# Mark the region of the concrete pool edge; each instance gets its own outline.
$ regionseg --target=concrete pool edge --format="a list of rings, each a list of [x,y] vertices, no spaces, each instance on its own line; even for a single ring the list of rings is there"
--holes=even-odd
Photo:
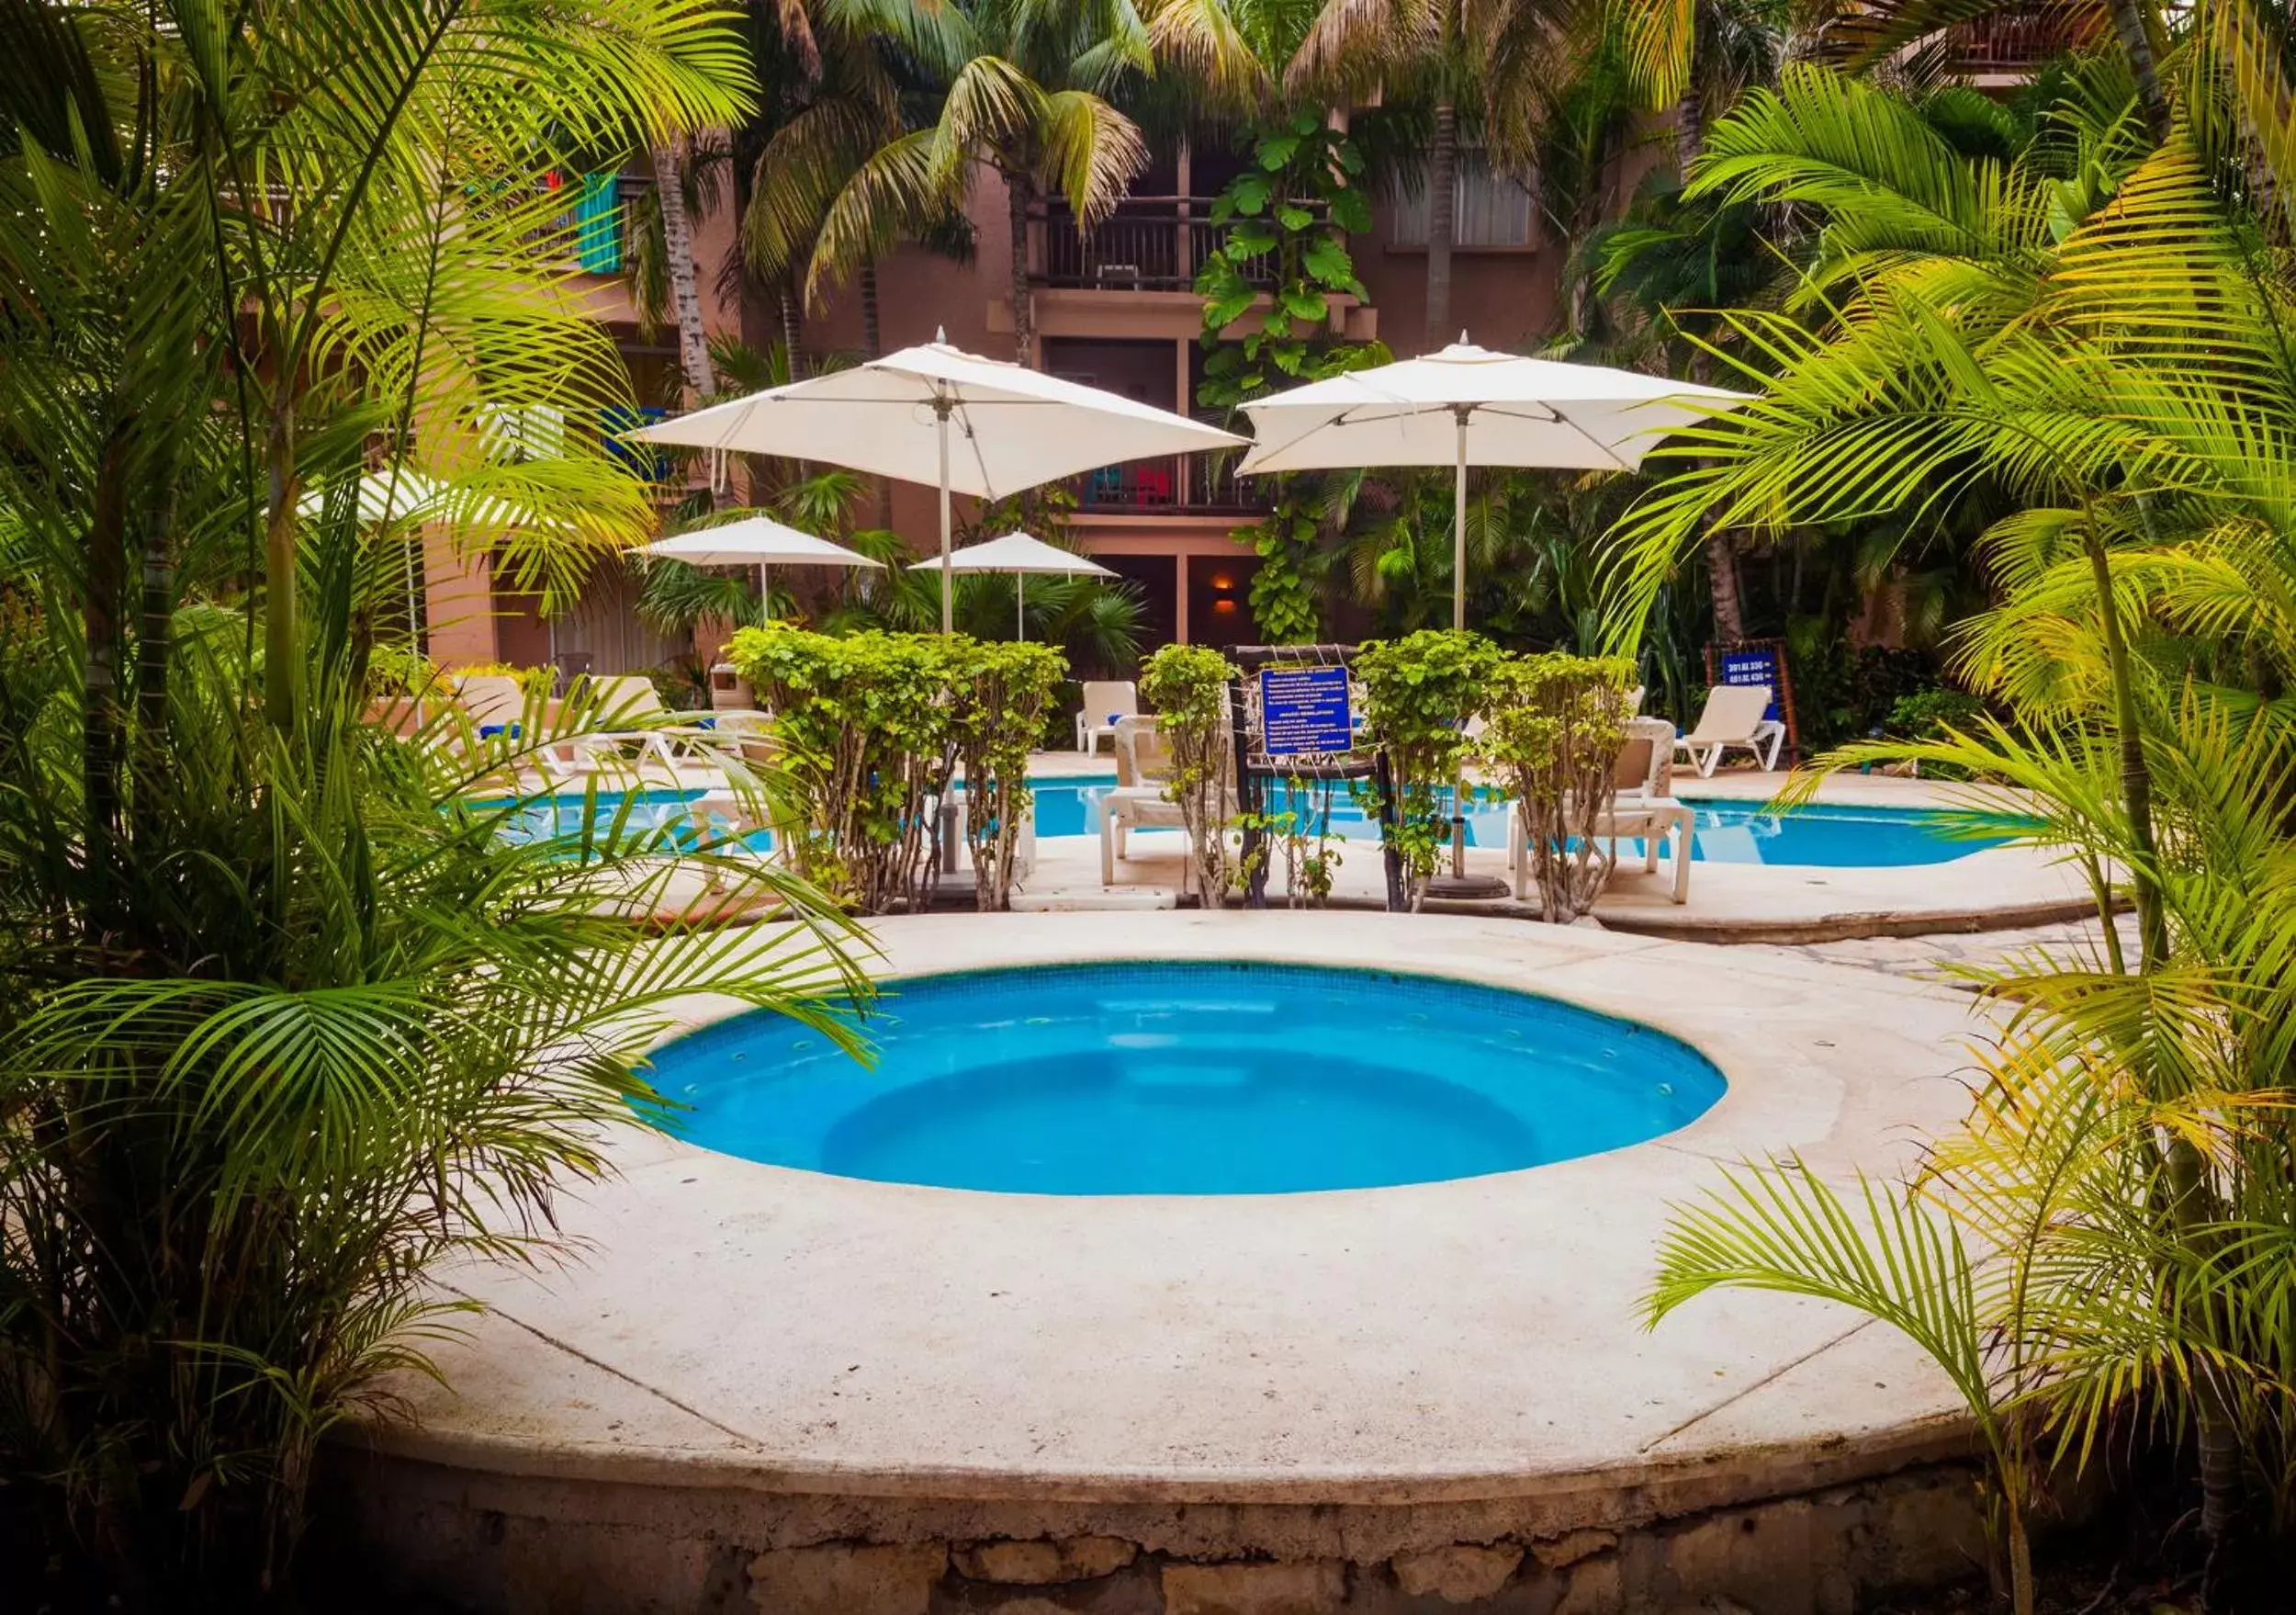
[[[1729,1076],[1732,1092],[1694,1126],[1653,1143],[1491,1180],[1299,1196],[1055,1202],[826,1180],[651,1141],[571,1225],[595,1243],[582,1267],[535,1281],[480,1273],[468,1285],[501,1309],[441,1361],[462,1396],[411,1387],[427,1428],[382,1429],[371,1454],[337,1453],[337,1517],[395,1561],[475,1587],[513,1562],[573,1566],[602,1587],[613,1567],[581,1543],[618,1542],[649,1575],[730,1575],[766,1608],[920,1609],[954,1590],[987,1609],[982,1542],[1053,1564],[1052,1542],[1092,1538],[1122,1544],[1140,1609],[1213,1609],[1195,1572],[1255,1563],[1316,1594],[1297,1608],[1399,1609],[1435,1560],[1516,1590],[1561,1578],[1572,1608],[1617,1609],[1630,1581],[1744,1596],[1746,1569],[1728,1543],[1802,1544],[1845,1586],[1908,1585],[1960,1568],[1975,1540],[1964,1431],[1950,1394],[1904,1346],[1838,1312],[1746,1297],[1639,1335],[1626,1316],[1647,1272],[1653,1208],[1710,1178],[1709,1162],[1766,1145],[1800,1147],[1829,1175],[1903,1166],[1919,1129],[1959,1113],[1950,1074],[1968,1006],[1947,994],[1870,974],[1599,932],[1429,917],[1161,914],[1113,927],[1081,917],[925,918],[883,925],[890,974],[935,974],[937,965],[1183,955],[1341,962],[1523,988],[1652,1023],[1698,1046]],[[1570,1564],[1559,1543],[1587,1531],[1617,1539]],[[837,1589],[831,1603],[791,1593],[800,1584]],[[693,1607],[572,1601],[563,1608]]]

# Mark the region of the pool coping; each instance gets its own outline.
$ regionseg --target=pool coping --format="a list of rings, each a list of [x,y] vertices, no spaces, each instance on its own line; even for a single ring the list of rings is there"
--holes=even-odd
[[[1572,1519],[1616,1510],[1619,1487],[1698,1508],[1872,1475],[1966,1451],[1968,1433],[1949,1387],[1909,1347],[1838,1310],[1773,1296],[1713,1297],[1652,1336],[1626,1327],[1666,1198],[1712,1180],[1714,1163],[1759,1149],[1795,1148],[1829,1179],[1909,1167],[1921,1132],[1959,1119],[1958,1043],[1972,1028],[1964,997],[1874,974],[1660,940],[1480,918],[1175,912],[1138,916],[1120,930],[1086,916],[927,916],[880,923],[888,977],[1081,958],[1252,957],[1310,965],[1348,962],[1537,991],[1654,1025],[1701,1050],[1731,1082],[1721,1101],[1677,1134],[1593,1157],[1456,1182],[1276,1196],[1032,1197],[870,1183],[744,1162],[671,1139],[630,1137],[615,1148],[621,1174],[565,1208],[580,1265],[535,1274],[481,1269],[449,1276],[453,1288],[496,1308],[438,1361],[459,1395],[419,1381],[400,1385],[418,1421],[372,1430],[376,1451],[397,1460],[508,1477],[892,1498],[1421,1505],[1546,1496]],[[962,1278],[1057,1289],[1065,1304],[1013,1316],[967,1289]],[[1347,1248],[1321,1292],[1273,1251]],[[1165,1348],[1196,1365],[1177,1403],[1156,1367]],[[1577,1282],[1554,1289],[1539,1249],[1573,1268]],[[1222,1294],[1227,1318],[1174,1300],[1189,1293]],[[696,1005],[679,1031],[718,1020],[734,1006]],[[847,1377],[847,1358],[865,1360],[868,1392]],[[1093,1365],[1080,1386],[1048,1364]],[[778,1327],[760,1339],[742,1320],[770,1315]],[[1528,1313],[1508,1283],[1540,1291]],[[1262,1392],[1290,1412],[1271,1424]]]

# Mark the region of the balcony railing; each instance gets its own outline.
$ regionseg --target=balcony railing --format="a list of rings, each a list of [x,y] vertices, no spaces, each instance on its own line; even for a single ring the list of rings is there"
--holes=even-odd
[[[1955,29],[1958,70],[1968,74],[2029,73],[2043,62],[2076,47],[2075,28],[2062,13],[2045,10],[1998,12],[1970,19]]]
[[[1239,477],[1234,455],[1209,455],[1150,459],[1103,468],[1075,480],[1079,514],[1104,515],[1216,515],[1255,516],[1265,512],[1268,502],[1260,479]]]
[[[1227,226],[1211,224],[1212,198],[1134,197],[1119,203],[1111,214],[1087,229],[1081,227],[1064,199],[1047,203],[1039,220],[1040,246],[1035,257],[1035,280],[1049,287],[1131,290],[1190,290],[1203,261],[1221,243]],[[1273,277],[1263,262],[1248,277],[1259,285]]]

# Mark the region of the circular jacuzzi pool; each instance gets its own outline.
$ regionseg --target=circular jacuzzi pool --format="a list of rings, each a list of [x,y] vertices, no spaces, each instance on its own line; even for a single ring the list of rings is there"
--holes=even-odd
[[[1227,1194],[1371,1188],[1516,1170],[1634,1144],[1685,1126],[1721,1097],[1725,1079],[1702,1055],[1656,1030],[1544,998],[1454,981],[1378,972],[1250,963],[1131,962],[1003,969],[906,979],[887,988],[863,1026],[878,1057],[864,1067],[820,1033],[768,1011],[745,1014],[668,1044],[655,1055],[658,1089],[689,1109],[673,1123],[693,1143],[740,1158],[855,1178],[975,1190],[1061,1194]]]

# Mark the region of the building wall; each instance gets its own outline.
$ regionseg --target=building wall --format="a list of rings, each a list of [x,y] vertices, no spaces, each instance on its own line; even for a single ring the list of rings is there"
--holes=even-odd
[[[1229,643],[1252,640],[1247,583],[1257,560],[1234,535],[1249,514],[1101,507],[1080,509],[1070,534],[1086,552],[1108,559],[1144,588],[1154,637]],[[1189,290],[1038,286],[1030,293],[1037,334],[1031,361],[1164,407],[1193,412],[1191,373],[1199,364],[1200,303]],[[998,359],[1014,360],[1011,307],[1013,249],[1007,188],[995,173],[977,169],[967,213],[974,226],[973,254],[963,263],[906,245],[877,265],[879,340],[885,351],[942,338],[961,348]],[[484,559],[465,560],[433,543],[429,559],[433,650],[445,661],[540,660],[555,641],[527,599],[493,587]],[[1554,330],[1558,254],[1543,249],[1467,247],[1455,253],[1452,321],[1482,344],[1503,348],[1535,341]],[[1393,207],[1380,203],[1372,231],[1350,243],[1371,303],[1344,314],[1351,336],[1381,338],[1401,356],[1425,350],[1424,248],[1397,243]],[[783,323],[778,299],[756,293],[733,300],[720,295],[720,271],[737,244],[730,198],[692,223],[704,324],[763,349],[782,341]],[[578,291],[622,345],[642,403],[673,402],[680,392],[674,328],[641,337],[628,291],[617,277],[585,277]],[[802,312],[801,343],[806,356],[864,350],[864,327],[857,285],[831,287],[819,306]],[[1158,150],[1139,195],[1210,194],[1233,161],[1222,153],[1187,153]],[[884,509],[917,554],[938,545],[938,497],[930,488],[894,483]],[[960,498],[959,523],[975,513]],[[880,519],[872,499],[861,519]]]

